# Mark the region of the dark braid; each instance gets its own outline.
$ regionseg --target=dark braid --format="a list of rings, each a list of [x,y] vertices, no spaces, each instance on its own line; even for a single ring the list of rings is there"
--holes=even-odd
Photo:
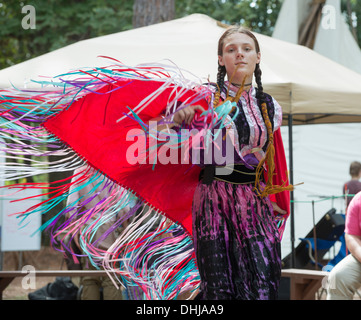
[[[267,107],[265,100],[265,96],[263,91],[263,87],[261,79],[262,72],[258,63],[256,66],[254,73],[256,83],[258,88],[257,93],[257,99],[259,99],[260,107],[267,130],[268,136],[268,143],[264,158],[260,161],[256,169],[256,173],[255,190],[259,196],[264,197],[269,194],[276,193],[286,190],[293,190],[293,186],[286,186],[286,181],[281,185],[273,185],[273,181],[272,181],[275,169],[274,156],[275,158],[274,138],[272,124],[269,118]],[[266,163],[268,168],[267,173],[267,181],[264,187],[260,184],[261,179],[260,179],[263,174],[264,169],[263,165]]]
[[[226,75],[226,70],[225,66],[220,66],[222,65],[218,64],[217,83],[217,87],[218,85],[217,91],[215,95],[214,102],[214,107],[215,109],[218,105],[220,98],[220,94],[224,84],[224,80]]]
[[[221,90],[224,84],[224,80],[226,75],[226,70],[225,66],[220,66],[222,65],[218,64],[217,82],[217,83],[219,90]]]
[[[260,101],[262,104],[264,101],[264,96],[263,87],[261,79],[262,72],[260,68],[259,64],[256,64],[256,67],[254,72],[255,80],[257,84],[258,91],[257,92],[257,97]]]

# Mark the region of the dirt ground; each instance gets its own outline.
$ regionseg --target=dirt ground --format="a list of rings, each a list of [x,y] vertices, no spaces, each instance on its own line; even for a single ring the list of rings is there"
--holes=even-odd
[[[50,247],[42,247],[40,251],[25,251],[21,254],[18,252],[5,252],[4,255],[3,270],[21,270],[22,266],[30,265],[34,267],[38,270],[59,270],[66,269],[66,265],[62,253],[61,253]],[[13,280],[3,292],[3,300],[28,300],[28,294],[41,288],[54,281],[56,277],[36,277],[36,289],[23,289],[21,282],[22,278],[18,277]],[[79,287],[79,278],[72,278],[73,283]],[[325,300],[326,296],[326,292],[323,292],[319,298],[321,300]],[[355,295],[354,300],[360,300],[361,296]],[[361,287],[359,291],[361,293]]]
[[[66,265],[63,258],[62,253],[59,252],[50,247],[42,247],[40,251],[25,251],[20,254],[19,252],[5,252],[4,255],[3,270],[21,270],[23,266],[30,265],[34,267],[38,270],[57,270],[66,269]],[[3,292],[3,300],[28,300],[28,293],[35,291],[54,281],[56,277],[36,277],[36,289],[23,289],[21,282],[22,278],[18,277],[13,280]],[[77,286],[79,279],[72,279]]]

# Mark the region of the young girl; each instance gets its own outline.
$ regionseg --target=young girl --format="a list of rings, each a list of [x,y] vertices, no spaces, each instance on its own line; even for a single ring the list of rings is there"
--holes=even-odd
[[[260,170],[266,155],[268,145],[273,139],[273,132],[280,128],[282,119],[282,110],[278,103],[270,96],[263,92],[260,65],[261,55],[258,41],[250,31],[237,27],[232,27],[225,32],[219,40],[218,51],[218,70],[217,85],[219,89],[214,99],[225,100],[228,94],[231,98],[240,95],[236,102],[238,115],[233,120],[238,136],[234,169],[231,175],[217,176],[213,166],[205,166],[203,170],[203,181],[200,181],[194,195],[193,204],[193,237],[201,280],[199,299],[276,299],[281,272],[280,236],[275,219],[274,210],[286,215],[286,208],[281,208],[266,195],[271,189],[261,182],[260,188],[255,188],[257,177],[257,165]],[[173,115],[175,123],[191,122],[195,110],[190,106]],[[270,154],[267,159],[269,169],[274,160]],[[253,74],[257,84],[257,89],[252,86]],[[229,116],[233,117],[237,110],[233,110]],[[266,102],[266,107],[262,112],[262,107]],[[229,81],[225,81],[226,74]],[[243,91],[238,93],[242,86]]]

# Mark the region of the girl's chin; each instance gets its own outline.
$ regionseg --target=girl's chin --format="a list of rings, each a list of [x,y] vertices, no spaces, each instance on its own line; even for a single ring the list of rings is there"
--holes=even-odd
[[[239,84],[243,84],[242,83],[244,80],[244,76],[242,77],[228,77],[228,80],[233,83]],[[249,80],[249,82],[246,78],[245,83],[248,83],[252,81],[253,80]]]
[[[233,74],[228,75],[229,82],[231,79],[232,81],[230,82],[237,83],[241,84],[245,77],[252,79],[246,72],[242,72],[238,71],[240,72],[236,72],[236,74],[232,75]],[[246,78],[246,83],[250,82],[251,80],[249,81],[248,82]]]

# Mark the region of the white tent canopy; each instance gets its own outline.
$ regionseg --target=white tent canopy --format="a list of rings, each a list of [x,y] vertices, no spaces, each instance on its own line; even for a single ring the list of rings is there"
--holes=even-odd
[[[166,59],[170,60],[182,69],[189,70],[203,81],[210,77],[213,82],[216,78],[217,66],[217,42],[224,29],[213,19],[207,16],[199,14],[194,14],[187,17],[145,27],[86,40],[73,44],[0,71],[0,88],[8,88],[11,82],[15,87],[34,86],[29,79],[36,79],[40,76],[52,77],[74,69],[98,66],[103,66],[113,63],[97,56],[108,56],[119,60],[128,65],[153,62],[162,62]],[[259,34],[255,34],[259,40],[262,53],[261,68],[263,72],[263,84],[266,91],[274,96],[282,106],[285,114],[294,114],[294,123],[313,122],[317,123],[330,122],[337,122],[340,114],[345,121],[356,121],[355,115],[361,115],[361,109],[358,104],[361,99],[361,75],[346,68],[322,56],[307,48]],[[325,113],[333,115],[324,117]]]

